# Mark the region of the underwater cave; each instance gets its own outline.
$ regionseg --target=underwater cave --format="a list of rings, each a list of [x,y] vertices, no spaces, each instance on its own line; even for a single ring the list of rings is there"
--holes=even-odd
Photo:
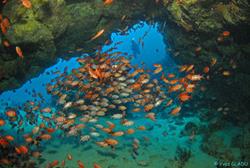
[[[250,3],[246,0],[209,1],[191,0],[92,0],[40,0],[22,0],[18,2],[14,0],[1,1],[0,16],[1,33],[0,58],[0,167],[26,168],[57,167],[82,168],[86,167],[103,168],[188,168],[249,167],[250,157],[250,127],[249,123],[250,85],[250,71],[249,66],[250,42],[248,37],[250,32]]]

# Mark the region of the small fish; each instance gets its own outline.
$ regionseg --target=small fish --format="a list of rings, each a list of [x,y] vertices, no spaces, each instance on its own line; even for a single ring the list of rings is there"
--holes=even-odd
[[[229,37],[230,36],[230,32],[229,31],[225,31],[222,33],[223,37]]]
[[[102,168],[99,164],[95,163],[94,164],[94,168]]]
[[[209,68],[208,66],[207,66],[203,68],[203,72],[206,73],[208,73],[210,69]]]
[[[171,111],[172,116],[173,115],[177,115],[181,110],[181,107],[179,106],[175,108]]]
[[[49,168],[51,168],[56,167],[59,163],[59,161],[57,160],[55,160],[49,164]]]
[[[222,72],[223,76],[230,76],[232,74],[228,71],[224,71]]]
[[[67,154],[67,158],[68,160],[72,160],[73,158],[71,154]]]
[[[3,46],[8,47],[6,48],[10,47],[10,44],[7,40],[3,40],[2,42]]]
[[[113,0],[103,0],[104,4],[105,5],[109,5],[113,3]]]
[[[146,127],[142,125],[143,126],[139,126],[137,129],[142,131],[146,130]]]
[[[156,74],[160,73],[160,72],[163,70],[162,65],[158,64],[154,64],[154,65],[156,68],[153,73]]]
[[[28,152],[28,148],[26,146],[22,145],[17,148],[20,150],[21,154],[27,154]]]
[[[79,168],[84,168],[84,166],[83,161],[82,163],[79,159],[77,162]]]
[[[40,138],[43,140],[47,140],[51,139],[51,135],[47,134],[44,134],[40,135]]]
[[[96,39],[102,35],[105,31],[105,29],[102,29],[96,33],[97,34],[93,36],[90,40],[91,41],[95,40]]]
[[[4,113],[9,117],[16,117],[17,115],[16,111],[12,110],[9,110]]]
[[[135,133],[135,130],[131,128],[132,129],[128,129],[127,132],[127,134],[131,134]]]
[[[0,126],[4,126],[5,124],[5,120],[4,120],[0,118]]]
[[[179,84],[169,87],[169,92],[175,92],[181,89],[182,88],[182,84]]]
[[[114,132],[110,135],[115,136],[123,136],[124,134],[124,132],[122,131],[116,131],[118,132]]]
[[[41,157],[42,154],[41,153],[37,151],[33,151],[32,154],[33,157],[37,158]]]
[[[46,113],[50,113],[52,111],[51,108],[47,107],[45,108],[44,108],[40,111]]]
[[[185,93],[181,93],[179,96],[180,101],[184,102],[190,99],[191,97],[192,96],[188,95],[188,93],[184,92]]]
[[[213,66],[217,63],[217,59],[214,57],[212,57],[211,62],[211,66]]]
[[[169,106],[173,103],[173,99],[170,99],[166,104],[166,106]]]
[[[31,4],[30,0],[20,0],[22,1],[22,5],[26,8],[28,9],[32,8],[32,4]]]
[[[8,141],[14,141],[14,137],[10,135],[6,135],[4,138]]]
[[[146,116],[146,118],[148,118],[152,120],[153,121],[157,120],[155,118],[155,113],[148,113]]]
[[[20,47],[16,46],[16,52],[18,56],[22,59],[24,59],[24,56],[22,51]]]
[[[108,147],[108,144],[106,142],[100,141],[101,142],[96,142],[97,145],[101,147]]]
[[[114,139],[109,138],[104,140],[108,145],[113,146],[117,145],[118,143],[118,141]]]

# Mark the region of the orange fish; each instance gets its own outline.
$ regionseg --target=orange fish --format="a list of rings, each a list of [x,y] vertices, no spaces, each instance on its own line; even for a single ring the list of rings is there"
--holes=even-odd
[[[174,79],[174,80],[169,81],[169,84],[173,85],[176,84],[179,80],[178,79]]]
[[[148,118],[152,120],[153,121],[157,120],[155,118],[155,113],[148,113],[146,116],[146,118]]]
[[[182,86],[181,84],[179,84],[169,87],[169,92],[174,92],[179,90],[183,87]]]
[[[21,154],[22,153],[20,149],[17,147],[15,147],[15,150],[17,154]]]
[[[184,102],[190,99],[192,97],[187,94],[189,93],[183,92],[185,93],[181,93],[179,96],[180,101]]]
[[[179,72],[183,72],[186,71],[187,67],[187,65],[184,65],[180,67]]]
[[[101,142],[96,142],[97,145],[103,147],[108,147],[108,144],[106,142],[100,141]]]
[[[5,121],[4,120],[0,118],[0,126],[4,126],[5,125]]]
[[[45,108],[44,108],[40,111],[46,113],[50,113],[52,111],[51,108],[47,107]]]
[[[41,157],[41,153],[37,151],[33,151],[32,154],[33,157],[37,158]]]
[[[94,164],[94,168],[102,168],[99,164],[95,163]]]
[[[174,108],[171,112],[172,115],[175,115],[180,112],[181,108],[182,107],[178,107]]]
[[[6,135],[5,138],[6,140],[10,141],[14,141],[14,137],[10,135]]]
[[[208,66],[207,66],[203,68],[203,72],[206,73],[208,73],[210,69],[209,68]]]
[[[79,168],[84,168],[84,166],[83,161],[82,163],[79,159],[77,162]]]
[[[24,7],[28,9],[32,8],[32,4],[31,4],[30,0],[22,0],[22,3]]]
[[[22,145],[18,147],[16,147],[16,151],[17,153],[26,154],[28,153],[28,148],[26,146]]]
[[[51,135],[47,134],[43,134],[39,137],[44,140],[48,140],[51,139]]]
[[[96,39],[102,35],[105,31],[106,30],[102,29],[98,32],[97,33],[97,34],[93,36],[90,40],[91,41],[95,40]]]
[[[153,109],[154,108],[154,104],[149,104],[144,106],[144,110],[147,112]]]
[[[176,76],[173,74],[168,74],[168,78],[174,78]]]
[[[9,110],[4,113],[9,117],[16,117],[17,115],[15,111],[13,110]]]
[[[57,160],[55,160],[49,164],[49,167],[52,168],[58,165],[59,163],[59,161]]]
[[[153,73],[156,74],[160,73],[160,72],[163,70],[162,65],[158,64],[154,64],[154,65],[156,68]]]
[[[46,128],[46,129],[48,133],[52,133],[56,131],[55,130],[54,128]]]
[[[6,40],[3,40],[2,42],[3,46],[8,47],[10,47],[10,43]]]
[[[116,131],[118,132],[114,132],[110,135],[115,136],[120,136],[124,135],[124,132],[122,131]]]
[[[109,145],[114,146],[118,144],[118,141],[114,139],[108,138],[110,139],[107,139],[103,140]]]
[[[229,31],[225,31],[221,34],[225,37],[226,37],[230,36],[230,32]]]
[[[194,75],[190,74],[186,76],[189,80],[196,81],[198,81],[202,79],[204,77],[198,74]]]
[[[113,3],[113,0],[103,0],[104,4],[105,5],[109,5]]]
[[[145,126],[140,126],[136,129],[143,131],[147,129],[146,128]]]
[[[134,112],[140,112],[142,110],[139,108],[135,108],[131,111]]]
[[[10,28],[10,23],[8,18],[4,18],[2,22],[3,26],[7,29]]]
[[[2,146],[4,148],[8,146],[9,144],[9,142],[5,139],[0,137],[0,146]]]
[[[98,79],[98,77],[95,71],[93,70],[89,67],[88,66],[88,71],[91,77],[95,78],[93,79]]]
[[[115,124],[109,121],[105,122],[109,125],[109,129],[111,129],[115,128]]]
[[[65,165],[65,160],[62,160],[61,166],[64,167]]]
[[[22,51],[20,47],[16,46],[16,52],[18,56],[22,59],[24,58],[23,52]]]
[[[25,137],[25,142],[29,143],[33,142],[33,141],[32,137]]]
[[[0,23],[2,33],[5,34],[7,33],[7,29],[6,28],[3,24],[2,22],[1,25]]]
[[[191,71],[194,67],[194,65],[191,65],[187,67],[186,72],[187,72]]]
[[[127,134],[132,134],[136,131],[135,130],[131,128],[132,129],[128,129],[127,132]]]

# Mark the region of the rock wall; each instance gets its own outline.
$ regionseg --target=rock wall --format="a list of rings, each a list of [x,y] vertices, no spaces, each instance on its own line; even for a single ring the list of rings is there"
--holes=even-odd
[[[103,44],[110,33],[118,28],[122,29],[132,24],[138,19],[143,17],[142,13],[145,11],[146,3],[145,5],[146,0],[141,1],[138,3],[134,3],[130,0],[120,1],[115,2],[111,5],[104,6],[102,0],[90,1],[84,0],[80,1],[74,0],[31,0],[32,8],[30,9],[25,8],[21,3],[14,0],[9,0],[3,8],[2,13],[3,17],[7,17],[10,21],[11,26],[7,33],[0,36],[1,40],[8,40],[11,46],[7,48],[0,44],[0,92],[9,89],[18,88],[22,83],[35,76],[45,69],[47,67],[55,63],[57,57],[71,57],[72,55],[68,54],[68,51],[77,49],[82,51],[91,52],[99,44]],[[88,43],[87,41],[97,32],[105,27],[105,35],[94,42]],[[22,49],[24,56],[23,60],[19,58],[15,52],[15,47],[18,46]],[[120,21],[123,15],[126,15],[126,25]]]

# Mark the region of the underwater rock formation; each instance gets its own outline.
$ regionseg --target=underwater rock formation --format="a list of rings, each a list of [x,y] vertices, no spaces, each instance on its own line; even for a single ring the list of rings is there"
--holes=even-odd
[[[81,50],[86,52],[93,51],[98,42],[88,43],[87,42],[93,34],[103,28],[110,32],[121,25],[120,22],[121,17],[125,14],[131,18],[139,18],[139,14],[141,14],[144,8],[143,2],[138,5],[131,6],[130,8],[123,8],[125,2],[118,2],[111,6],[104,6],[102,2],[86,1],[66,1],[62,0],[48,1],[50,0],[31,1],[33,6],[30,10],[25,8],[20,4],[13,0],[11,0],[2,8],[2,14],[10,20],[11,26],[5,35],[1,33],[1,41],[4,39],[8,40],[11,45],[10,49],[1,45],[0,50],[1,54],[0,59],[0,67],[1,71],[0,76],[0,93],[2,91],[19,87],[22,83],[33,77],[47,67],[54,64],[57,57],[67,55],[69,50],[75,50],[81,48]],[[14,50],[15,46],[18,46],[22,48],[24,56],[24,60],[19,59]],[[100,38],[104,42],[105,38]],[[135,21],[129,21],[132,23]]]
[[[175,160],[176,162],[176,167],[181,168],[185,166],[186,162],[188,162],[189,158],[190,160],[191,155],[191,151],[188,149],[184,147],[178,146],[177,145],[176,152]]]
[[[219,160],[230,161],[236,160],[235,155],[234,157],[233,153],[230,148],[227,147],[224,143],[224,141],[222,137],[215,134],[211,134],[208,138],[204,138],[204,142],[202,143],[201,148],[204,152],[212,156],[213,156]]]

